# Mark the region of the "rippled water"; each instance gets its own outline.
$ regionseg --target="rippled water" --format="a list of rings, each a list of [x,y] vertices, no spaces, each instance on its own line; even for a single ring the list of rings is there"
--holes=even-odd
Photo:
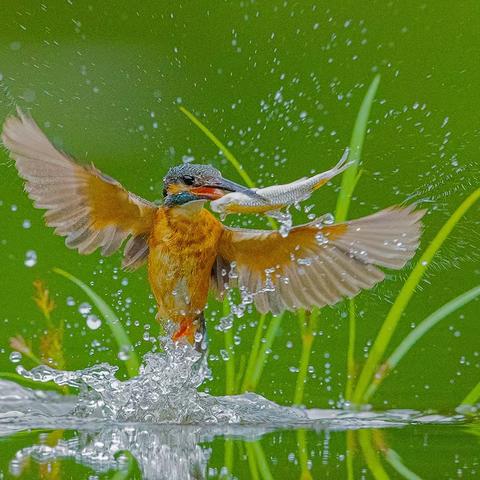
[[[310,431],[320,433],[407,427],[413,426],[467,425],[467,418],[459,414],[449,416],[405,410],[395,410],[379,413],[369,411],[353,412],[338,410],[304,409],[280,406],[256,394],[249,393],[241,395],[216,397],[196,390],[209,373],[204,357],[187,344],[175,345],[164,339],[164,353],[146,355],[139,375],[127,381],[120,381],[115,377],[116,367],[104,364],[77,371],[57,371],[44,366],[28,371],[19,366],[16,370],[25,377],[42,382],[50,381],[78,389],[78,395],[63,395],[50,391],[32,390],[7,381],[0,381],[0,436],[7,437],[23,431],[42,431],[34,441],[16,450],[8,460],[8,471],[15,476],[21,476],[32,460],[42,466],[61,461],[72,461],[78,465],[92,469],[98,474],[114,469],[126,473],[135,464],[141,479],[204,478],[216,475],[220,470],[209,467],[212,449],[202,444],[214,441],[216,437],[246,440],[248,445],[258,445],[255,441],[272,432]],[[52,435],[59,430],[73,432],[73,435],[61,435],[52,439]],[[322,448],[325,456],[325,444]]]

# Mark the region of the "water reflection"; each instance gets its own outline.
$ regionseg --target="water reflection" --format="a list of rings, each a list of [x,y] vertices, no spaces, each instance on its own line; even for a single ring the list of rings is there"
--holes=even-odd
[[[450,425],[447,431],[440,431],[438,425],[386,429],[363,427],[344,431],[325,428],[275,431],[260,441],[264,435],[272,431],[269,427],[166,425],[129,424],[125,425],[101,425],[94,429],[92,425],[76,431],[58,430],[36,434],[36,441],[11,453],[8,459],[8,474],[18,478],[32,478],[37,470],[50,473],[44,478],[61,478],[60,469],[64,462],[70,462],[66,467],[72,476],[67,478],[86,478],[85,472],[95,472],[87,478],[98,479],[109,472],[109,478],[176,479],[237,478],[295,478],[306,480],[330,474],[335,478],[474,478],[480,458],[477,441],[471,434],[478,435],[478,428],[470,426],[462,430]],[[445,432],[451,441],[448,451],[431,465],[431,456],[442,451]],[[222,442],[214,441],[217,436],[226,437]],[[424,477],[422,471],[432,473]],[[111,472],[119,472],[112,478]]]
[[[209,408],[215,398],[216,412],[229,411],[236,402],[236,417],[226,416],[218,417],[216,423],[179,424],[163,423],[127,422],[98,417],[82,417],[77,414],[78,397],[30,390],[12,382],[0,381],[0,434],[4,447],[11,441],[12,448],[3,448],[2,459],[9,463],[0,464],[0,474],[9,472],[13,477],[32,478],[33,468],[47,469],[51,478],[60,478],[60,466],[69,461],[68,469],[85,468],[95,472],[95,478],[116,470],[122,478],[177,479],[232,478],[232,471],[237,478],[274,478],[272,473],[309,479],[331,470],[354,478],[370,478],[366,471],[379,478],[387,474],[387,469],[410,473],[410,478],[414,478],[416,465],[408,467],[391,444],[405,448],[405,436],[409,446],[415,446],[411,433],[412,428],[421,428],[415,448],[429,446],[428,434],[447,427],[459,434],[458,427],[468,420],[461,415],[447,416],[404,410],[354,413],[345,411],[312,409],[302,411],[281,407],[256,396],[206,397],[206,403],[197,403],[197,407]],[[467,462],[461,467],[462,473],[471,472],[479,458],[469,451]],[[479,431],[471,420],[461,433],[470,439]],[[32,431],[26,444],[20,447],[12,441],[26,431]],[[453,452],[456,459],[443,459],[453,467],[460,453]],[[460,449],[466,448],[467,442],[463,440],[458,443]],[[256,409],[257,417],[248,417],[248,413]],[[243,423],[231,423],[232,418],[243,419]]]
[[[46,445],[49,436],[43,436],[42,443],[21,449],[10,462],[9,469],[12,475],[20,477],[31,459],[44,464],[66,459],[73,459],[76,463],[89,467],[99,474],[114,469],[125,473],[132,468],[132,464],[135,460],[143,479],[194,479],[205,478],[209,456],[209,450],[201,447],[198,443],[212,437],[202,427],[161,426],[119,426],[107,425],[96,431],[81,432],[70,439],[61,439],[53,446]]]

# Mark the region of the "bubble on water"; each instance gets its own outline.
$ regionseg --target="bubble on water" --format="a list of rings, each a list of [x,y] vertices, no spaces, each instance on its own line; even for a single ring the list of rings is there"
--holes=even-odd
[[[24,265],[30,268],[36,265],[37,261],[37,255],[36,251],[32,250],[28,250],[25,255]]]
[[[92,330],[96,330],[97,329],[102,325],[102,322],[96,315],[90,314],[87,317],[86,322],[87,326]]]
[[[73,297],[69,296],[66,298],[66,302],[67,306],[74,306],[75,304],[75,299],[74,301]]]
[[[13,363],[19,363],[22,359],[22,355],[20,352],[16,351],[12,351],[9,356],[10,361]]]
[[[29,219],[25,219],[24,221],[23,219],[22,225],[24,229],[29,229],[31,226],[31,221]]]
[[[79,313],[86,316],[87,315],[91,313],[92,307],[89,303],[85,302],[84,302],[80,304],[78,308]]]

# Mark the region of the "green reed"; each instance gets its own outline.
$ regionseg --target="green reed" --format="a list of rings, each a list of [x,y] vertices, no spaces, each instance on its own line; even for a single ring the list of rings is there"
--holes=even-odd
[[[265,314],[261,314],[259,318],[253,342],[252,346],[248,360],[246,369],[241,386],[240,391],[244,392],[249,390],[252,381],[251,380],[257,364],[258,355],[262,339],[266,316]]]
[[[469,406],[477,404],[480,400],[480,382],[478,382],[462,401],[460,405],[465,405]]]
[[[335,218],[338,223],[347,220],[348,212],[355,187],[358,180],[359,170],[363,145],[365,139],[367,126],[371,108],[380,82],[380,75],[376,75],[368,88],[357,115],[352,133],[348,161],[352,163],[348,169],[342,174],[342,179],[340,191],[337,200]]]
[[[232,153],[204,124],[192,113],[184,107],[180,105],[179,110],[183,113],[214,143],[232,165],[242,178],[246,185],[250,188],[254,188],[254,182],[248,174],[243,168],[241,164]]]
[[[297,429],[296,435],[297,439],[297,444],[298,458],[300,466],[301,471],[300,478],[302,480],[313,480],[313,476],[310,472],[308,462],[308,454],[307,435],[307,431],[303,429]]]
[[[372,432],[366,429],[362,429],[358,431],[358,442],[362,452],[365,461],[375,480],[389,480],[389,476],[385,470],[382,464],[380,457],[377,452],[375,448],[372,444]]]
[[[71,274],[59,268],[53,268],[54,272],[66,278],[83,290],[98,309],[108,325],[120,351],[124,352],[129,356],[125,361],[125,365],[129,376],[132,377],[138,374],[139,368],[139,361],[132,344],[118,317],[102,298],[92,289],[80,280]]]
[[[376,75],[372,81],[364,97],[357,115],[352,132],[348,161],[352,162],[352,165],[343,173],[340,191],[337,200],[335,215],[336,222],[342,222],[347,220],[348,213],[353,193],[360,177],[361,173],[360,167],[362,151],[367,131],[367,126],[372,106],[380,81],[380,75]],[[348,299],[348,337],[347,360],[347,372],[345,392],[345,400],[350,401],[353,393],[353,383],[355,379],[356,369],[355,354],[356,332],[356,324],[355,299]]]
[[[421,480],[421,478],[414,472],[405,466],[402,459],[398,453],[393,450],[389,448],[385,453],[385,459],[399,475],[407,480]]]
[[[295,405],[301,405],[303,401],[304,393],[307,377],[310,358],[315,335],[317,329],[320,312],[318,308],[314,308],[311,312],[307,312],[299,311],[297,316],[299,320],[302,347],[295,387],[293,403]]]
[[[254,361],[254,365],[251,373],[249,376],[245,376],[244,383],[246,387],[244,391],[256,391],[259,382],[266,364],[266,360],[267,356],[271,350],[274,341],[276,337],[282,321],[283,314],[275,316],[271,316],[263,342],[260,340],[260,345],[254,345],[254,347],[258,352]]]

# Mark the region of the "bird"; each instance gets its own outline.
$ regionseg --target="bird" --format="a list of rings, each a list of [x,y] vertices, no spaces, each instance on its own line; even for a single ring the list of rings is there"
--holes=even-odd
[[[392,206],[364,217],[339,223],[325,224],[319,219],[292,228],[286,236],[275,230],[262,230],[227,227],[207,209],[208,203],[232,192],[238,192],[255,197],[254,191],[224,178],[212,165],[187,163],[170,168],[163,180],[163,203],[159,204],[144,199],[128,191],[116,180],[91,165],[81,164],[54,146],[29,114],[18,110],[16,115],[11,115],[5,120],[1,138],[25,184],[25,191],[37,208],[46,210],[44,217],[46,224],[55,229],[55,233],[64,237],[66,246],[85,255],[100,249],[102,256],[109,256],[123,247],[122,268],[131,271],[147,264],[148,279],[157,304],[157,319],[170,327],[171,340],[187,342],[204,352],[206,331],[204,312],[210,290],[221,296],[238,287],[246,302],[253,303],[258,312],[278,315],[284,311],[309,310],[335,304],[345,298],[352,298],[363,290],[372,288],[386,277],[382,268],[400,270],[414,255],[419,245],[424,211],[411,206]]]

